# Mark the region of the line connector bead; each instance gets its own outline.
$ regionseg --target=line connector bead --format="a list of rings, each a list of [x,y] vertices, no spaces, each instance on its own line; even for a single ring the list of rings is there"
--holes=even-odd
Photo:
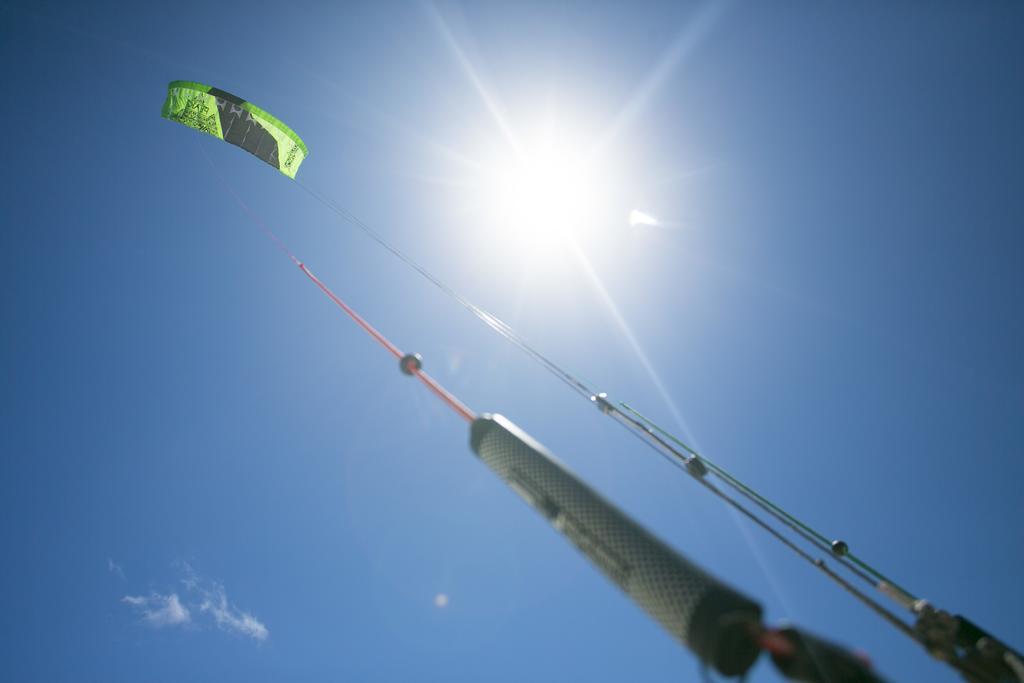
[[[422,369],[422,358],[420,354],[416,353],[410,353],[403,356],[399,362],[399,366],[402,373],[410,376],[414,375]]]
[[[603,414],[609,414],[615,410],[614,405],[609,401],[605,392],[602,392],[590,397],[591,400]]]
[[[837,557],[845,557],[849,552],[849,548],[847,543],[842,540],[834,540],[831,544],[832,553]]]
[[[686,469],[688,473],[697,478],[704,478],[707,474],[708,471],[706,466],[700,458],[696,456],[692,456],[685,461]]]

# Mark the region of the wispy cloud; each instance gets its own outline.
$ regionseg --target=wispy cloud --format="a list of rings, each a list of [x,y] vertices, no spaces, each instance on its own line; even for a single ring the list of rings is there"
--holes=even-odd
[[[250,613],[242,610],[229,602],[223,584],[199,576],[188,562],[182,562],[181,565],[185,574],[181,581],[188,591],[198,596],[201,600],[198,607],[200,612],[212,616],[217,626],[223,630],[247,636],[262,642],[270,635],[265,625]]]
[[[262,641],[269,637],[269,632],[265,625],[250,613],[240,610],[229,602],[222,586],[217,584],[200,605],[200,610],[213,616],[218,627],[224,630],[238,633]]]
[[[122,566],[116,562],[112,558],[108,558],[108,571],[111,573],[116,575],[122,579],[126,579],[125,574]]]
[[[221,630],[245,636],[263,643],[269,636],[269,628],[250,612],[241,609],[229,601],[223,584],[200,576],[188,562],[179,562],[178,566],[184,575],[179,580],[183,587],[182,598],[175,592],[164,594],[153,592],[148,595],[126,595],[120,601],[130,606],[140,615],[143,622],[155,628],[189,624],[201,625],[204,620],[210,621]]]
[[[176,593],[165,595],[153,592],[148,596],[124,596],[121,601],[135,608],[141,615],[143,621],[156,628],[188,624],[191,620],[191,614],[189,609],[183,604]]]

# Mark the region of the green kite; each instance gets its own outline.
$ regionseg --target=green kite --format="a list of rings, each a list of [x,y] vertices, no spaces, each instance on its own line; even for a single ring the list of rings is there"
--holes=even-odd
[[[210,134],[242,148],[294,179],[300,165],[309,153],[305,143],[284,123],[258,107],[229,93],[207,85],[186,81],[172,81],[168,87],[167,98],[162,109],[162,117]]]

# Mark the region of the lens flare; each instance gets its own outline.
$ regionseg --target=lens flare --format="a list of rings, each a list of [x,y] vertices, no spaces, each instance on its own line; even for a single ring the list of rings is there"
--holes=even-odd
[[[644,226],[657,226],[661,224],[656,218],[646,213],[633,209],[629,216],[629,223],[631,227]]]

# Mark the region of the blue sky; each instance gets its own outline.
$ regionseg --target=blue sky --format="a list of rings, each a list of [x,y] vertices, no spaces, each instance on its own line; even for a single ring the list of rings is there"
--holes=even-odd
[[[0,3],[0,56],[8,67],[1,97],[8,143],[1,187],[0,403],[3,678],[23,681],[334,680],[692,680],[699,666],[470,455],[466,428],[336,309],[261,234],[218,177],[281,236],[324,281],[475,410],[507,414],[593,485],[685,554],[764,604],[769,623],[789,620],[869,653],[882,673],[897,681],[958,679],[653,454],[398,261],[289,181],[242,151],[159,118],[168,80],[204,81],[251,100],[293,126],[312,150],[298,178],[356,215],[472,300],[504,318],[550,358],[679,433],[738,476],[930,601],[971,618],[1020,648],[1024,395],[1022,61],[1024,13],[1016,3],[438,3]],[[572,249],[512,223],[546,216],[509,214],[508,158],[515,145],[531,154],[548,141],[588,177],[571,208],[588,212]],[[631,230],[626,218],[639,208],[663,224]],[[750,680],[779,680],[763,660]]]

